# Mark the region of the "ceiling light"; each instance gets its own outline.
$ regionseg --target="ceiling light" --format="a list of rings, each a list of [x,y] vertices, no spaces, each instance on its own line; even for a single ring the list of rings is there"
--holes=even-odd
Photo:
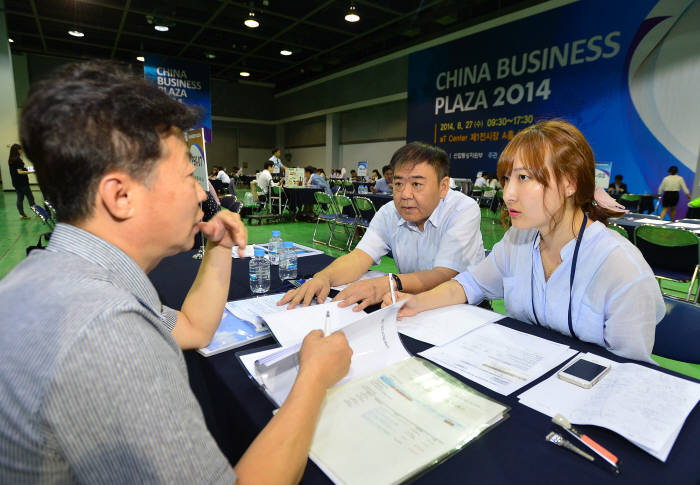
[[[284,56],[288,56],[292,55],[292,51],[290,50],[284,49],[280,51],[280,54]]]
[[[361,19],[357,11],[357,9],[354,3],[355,2],[352,2],[349,7],[344,17],[347,22],[351,22],[352,23],[357,22]]]
[[[251,11],[248,15],[244,21],[244,25],[250,28],[256,28],[260,25],[258,21],[255,17],[255,13]]]
[[[14,43],[14,40],[12,38],[8,38],[9,43]]]
[[[213,53],[209,52],[210,53],[206,53],[205,56],[209,59],[213,59],[217,56]]]
[[[242,71],[238,74],[242,77],[249,77],[250,75],[250,73],[246,71]]]
[[[165,25],[155,25],[154,28],[157,31],[161,32],[165,32],[169,31],[169,26]]]
[[[138,56],[136,57],[137,61],[141,62],[145,62],[145,60],[144,56]]]
[[[84,33],[78,30],[69,30],[68,33],[72,36],[82,38],[80,37],[84,37]]]

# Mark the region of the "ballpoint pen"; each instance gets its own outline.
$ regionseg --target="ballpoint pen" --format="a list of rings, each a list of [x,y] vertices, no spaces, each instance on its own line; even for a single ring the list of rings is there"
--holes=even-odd
[[[389,274],[388,276],[389,280],[390,290],[392,300],[392,304],[394,304],[396,303],[396,299],[393,282],[392,274]]]
[[[619,464],[619,459],[612,453],[586,435],[581,433],[571,425],[569,421],[561,414],[557,414],[552,418],[552,422],[556,425],[560,427],[603,460],[611,471],[616,474],[620,473]]]
[[[330,323],[330,312],[328,309],[326,312],[324,327],[324,336],[327,337],[330,335],[331,324]]]
[[[592,456],[580,449],[564,438],[559,434],[555,432],[550,432],[545,439],[550,442],[556,445],[567,449],[592,462],[595,460]]]

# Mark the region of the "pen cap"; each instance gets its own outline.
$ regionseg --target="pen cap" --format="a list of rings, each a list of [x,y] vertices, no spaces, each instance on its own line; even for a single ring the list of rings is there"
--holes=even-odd
[[[562,415],[561,414],[557,414],[552,418],[552,422],[557,425],[561,426],[563,428],[567,429],[571,429],[571,425],[569,421]]]

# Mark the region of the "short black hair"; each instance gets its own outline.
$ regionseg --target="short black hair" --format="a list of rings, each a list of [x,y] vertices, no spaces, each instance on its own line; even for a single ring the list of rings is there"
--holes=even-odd
[[[388,170],[392,170],[393,172],[393,169],[391,165],[384,165],[382,168],[382,175],[384,175]]]
[[[670,166],[668,170],[669,174],[673,175],[677,174],[678,170],[678,167],[674,165],[672,166]]]
[[[305,172],[309,172],[312,173],[316,170],[315,169],[313,166],[309,165],[304,168]]]
[[[28,157],[34,164],[40,187],[45,197],[55,205],[58,221],[77,222],[92,215],[95,196],[100,179],[111,170],[122,170],[146,184],[161,155],[161,137],[174,127],[183,131],[195,125],[201,116],[201,111],[173,100],[155,86],[116,63],[105,61],[92,61],[67,65],[55,72],[51,78],[34,84],[23,109],[20,126],[20,137]]]
[[[395,174],[399,166],[409,163],[411,166],[425,162],[432,166],[436,170],[438,183],[445,177],[449,177],[450,170],[449,167],[449,157],[443,149],[426,143],[417,141],[409,143],[400,148],[394,153],[390,162],[390,166]]]
[[[617,180],[623,180],[623,176],[621,174],[617,174],[614,179]]]
[[[268,160],[264,164],[264,169],[268,169],[269,167],[273,167],[274,165],[274,163],[273,162]]]
[[[273,148],[271,151],[271,155],[274,155],[278,150],[279,152],[279,148]]]

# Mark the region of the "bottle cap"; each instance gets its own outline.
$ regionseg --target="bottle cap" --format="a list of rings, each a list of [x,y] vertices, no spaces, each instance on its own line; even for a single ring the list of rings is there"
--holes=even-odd
[[[272,236],[275,237],[279,237],[280,235],[280,231],[278,230],[273,230],[272,232]]]
[[[283,243],[283,247],[287,249],[289,249],[293,248],[293,241],[284,241]]]
[[[254,251],[254,256],[257,257],[263,257],[265,256],[265,252],[264,248],[255,248]]]

